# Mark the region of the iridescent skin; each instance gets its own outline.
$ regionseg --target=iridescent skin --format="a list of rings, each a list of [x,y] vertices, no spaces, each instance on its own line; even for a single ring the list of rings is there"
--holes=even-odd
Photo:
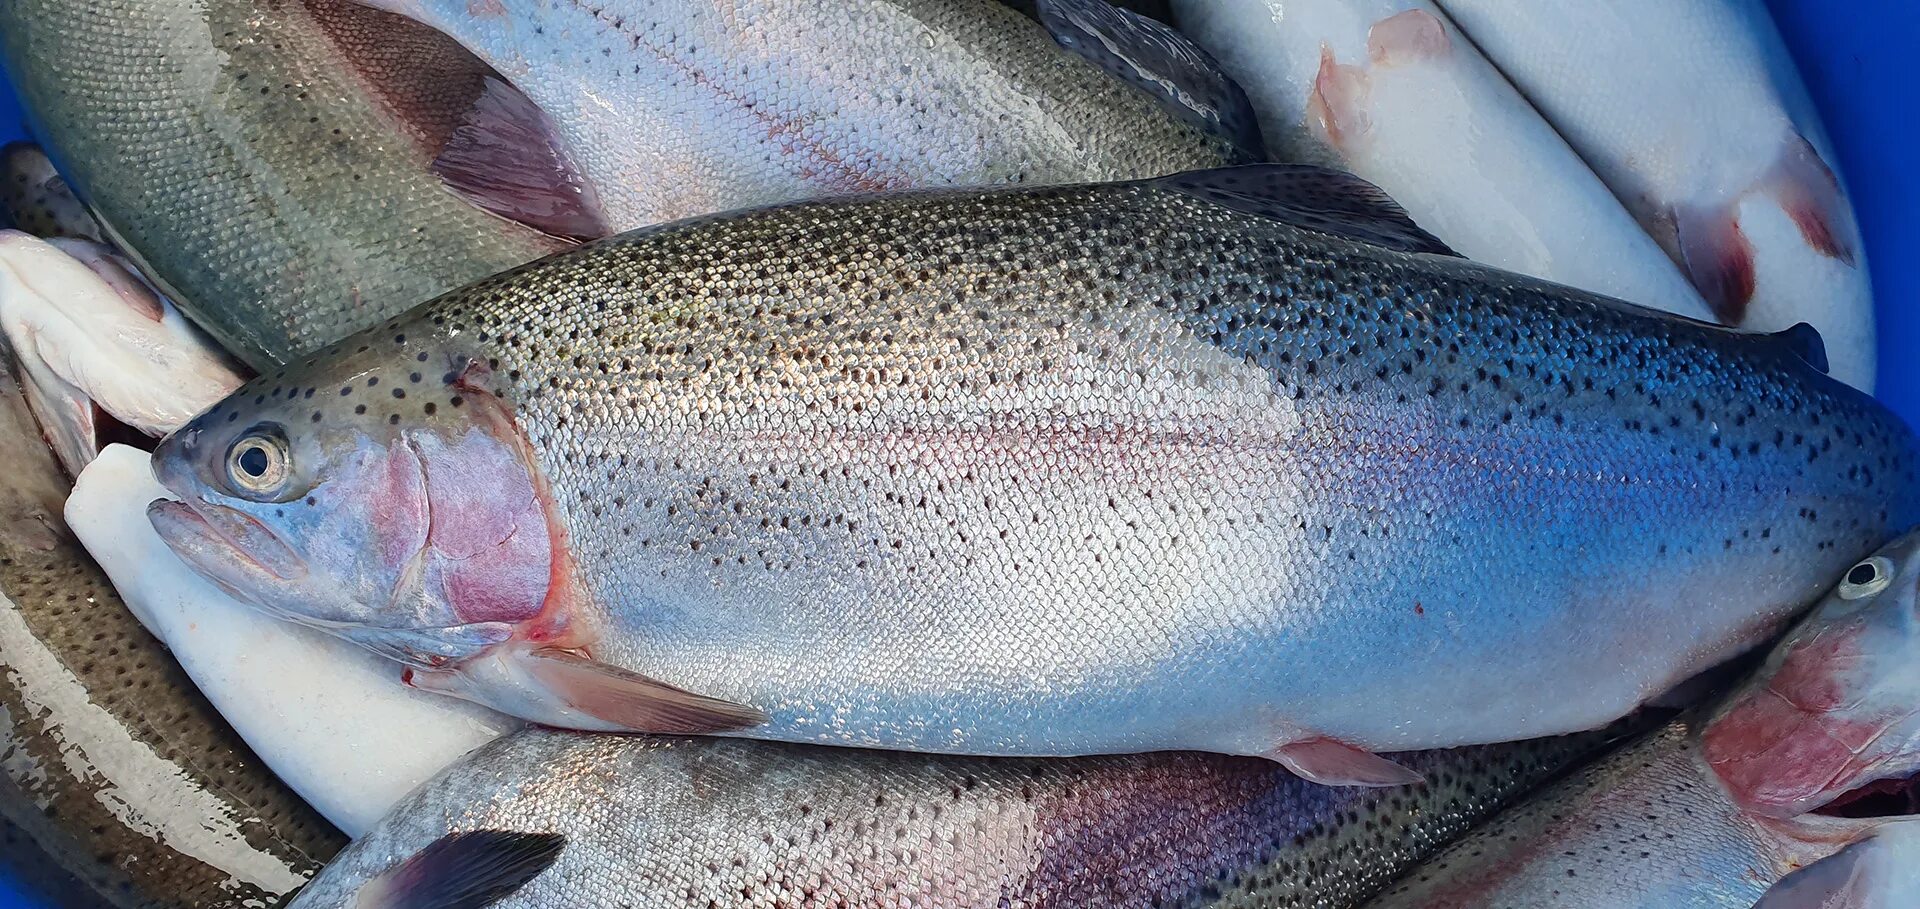
[[[750,906],[931,907],[966,909],[1152,906],[1323,909],[1352,905],[1491,811],[1603,741],[1595,736],[1405,756],[1431,783],[1398,791],[1338,789],[1311,785],[1268,763],[1190,753],[1056,760],[953,758],[725,740],[586,735],[532,729],[492,743],[424,786],[323,871],[291,904],[291,909],[348,907],[364,882],[451,830],[559,831],[569,838],[558,863],[497,906],[501,909],[745,909]]]
[[[1373,909],[1748,909],[1766,893],[1765,909],[1903,909],[1920,902],[1920,816],[1869,809],[1862,818],[1812,813],[1846,793],[1877,782],[1903,780],[1920,764],[1920,623],[1914,615],[1920,586],[1920,535],[1911,535],[1881,551],[1893,580],[1874,592],[1850,591],[1846,582],[1781,644],[1751,680],[1714,710],[1704,709],[1604,758],[1502,814],[1439,854],[1370,905]],[[1788,807],[1774,798],[1799,780],[1816,780],[1817,795]],[[1809,707],[1801,722],[1781,722],[1775,703]],[[1793,653],[1816,650],[1820,659],[1803,663]],[[1881,801],[1909,806],[1910,794]]]
[[[139,258],[175,301],[236,355],[257,368],[285,362],[445,291],[559,248],[558,242],[481,211],[445,188],[428,166],[480,89],[484,69],[442,36],[347,0],[270,3],[253,0],[17,0],[0,5],[0,56],[48,151],[126,251]]]
[[[1749,645],[1818,596],[1834,575],[1920,514],[1914,436],[1882,406],[1809,367],[1787,339],[1721,330],[1466,262],[1340,240],[1146,183],[807,204],[648,231],[562,255],[455,293],[302,365],[262,377],[161,444],[156,475],[188,504],[156,510],[177,552],[242,597],[411,660],[416,680],[522,714],[542,689],[512,675],[524,647],[556,646],[767,713],[753,737],[966,753],[1087,754],[1186,748],[1256,755],[1320,735],[1379,752],[1497,741],[1597,727]],[[286,436],[288,476],[269,496],[246,495],[230,474],[230,446],[264,431]]]
[[[0,857],[0,871],[30,864],[26,880],[46,879],[62,906],[264,908],[305,880],[340,848],[346,840],[275,778],[200,695],[161,644],[143,629],[59,518],[69,481],[43,443],[17,386],[0,366],[0,618]]]

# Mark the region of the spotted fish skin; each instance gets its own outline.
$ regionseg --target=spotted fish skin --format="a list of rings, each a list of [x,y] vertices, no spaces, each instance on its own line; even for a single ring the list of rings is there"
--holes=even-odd
[[[1427,772],[1429,783],[1402,790],[1343,790],[1313,786],[1266,762],[1187,753],[1061,760],[955,758],[700,738],[621,737],[529,730],[492,743],[421,788],[303,889],[291,909],[349,906],[361,884],[449,831],[485,829],[562,833],[568,840],[558,863],[498,906],[663,909],[819,904],[865,909],[914,903],[962,909],[1142,906],[1320,909],[1352,905],[1519,793],[1604,743],[1601,735],[1410,755],[1406,762]]]
[[[142,628],[58,517],[69,481],[44,445],[13,379],[0,371],[0,460],[8,469],[0,490],[0,719],[0,843],[20,862],[35,849],[48,859],[31,877],[48,877],[61,905],[121,907],[249,907],[269,905],[310,876],[344,844],[344,838],[275,778],[203,698],[160,643]]]
[[[764,713],[745,736],[961,753],[1086,754],[1185,748],[1258,755],[1328,738],[1370,751],[1416,750],[1595,728],[1764,636],[1920,511],[1914,435],[1882,406],[1818,372],[1793,337],[1740,334],[1444,257],[1358,243],[1151,182],[805,204],[637,233],[542,261],[452,294],[299,366],[264,376],[161,443],[155,472],[185,503],[152,511],[176,552],[232,589],[414,663],[413,679],[549,722],[630,729],[589,686],[515,682],[524,648],[553,647]],[[253,497],[234,485],[234,453],[264,437],[287,453],[282,485]],[[545,686],[572,713],[550,718],[522,700]],[[472,525],[414,526],[429,509]]]
[[[443,37],[350,0],[268,3],[251,0],[116,0],[79,4],[56,0],[24,0],[0,5],[0,56],[47,151],[123,250],[136,257],[177,303],[237,356],[256,368],[284,362],[465,283],[558,249],[561,243],[482,211],[450,192],[430,171],[432,159],[483,87],[486,70]]]
[[[1188,116],[1252,116],[1235,86],[1230,112],[1194,100],[1203,93],[1184,80],[1225,79],[1196,51],[1166,73],[1149,66],[1139,44],[1165,54],[1169,30],[1120,16],[1102,0],[1046,0],[1036,6],[1043,20],[1064,19],[1056,32],[990,0],[626,0],[530,2],[478,7],[463,0],[372,0],[453,37],[510,81],[546,114],[582,177],[596,189],[601,216],[617,231],[717,212],[827,196],[917,189],[1131,179],[1261,159],[1254,127],[1217,133]],[[480,197],[512,214],[519,209],[494,190],[512,159],[494,147],[474,151]],[[465,186],[462,149],[449,158],[449,181]],[[1074,36],[1067,31],[1101,18],[1111,30]],[[1107,64],[1085,62],[1062,43]]]

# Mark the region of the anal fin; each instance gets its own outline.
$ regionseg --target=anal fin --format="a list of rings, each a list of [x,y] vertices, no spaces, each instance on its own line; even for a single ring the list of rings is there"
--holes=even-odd
[[[1393,761],[1370,752],[1331,738],[1315,737],[1285,744],[1265,755],[1306,780],[1325,785],[1380,787],[1414,784],[1424,780],[1420,774]]]
[[[353,902],[362,909],[482,909],[514,893],[553,864],[566,844],[561,834],[496,830],[480,830],[448,834],[363,884]]]
[[[527,96],[498,77],[488,76],[481,95],[433,163],[434,172],[454,191],[486,210],[557,237],[587,241],[612,233],[602,214],[597,193],[578,171],[548,117]]]

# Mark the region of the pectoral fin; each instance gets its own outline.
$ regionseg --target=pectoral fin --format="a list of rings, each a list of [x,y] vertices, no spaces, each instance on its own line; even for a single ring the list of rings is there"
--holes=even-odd
[[[595,239],[613,232],[602,216],[597,194],[577,168],[547,116],[522,93],[500,79],[490,76],[478,101],[432,165],[435,173],[452,189],[483,209],[557,237],[581,240]]]
[[[530,721],[560,728],[600,731],[670,734],[706,734],[741,729],[764,723],[767,717],[755,708],[694,693],[625,669],[598,662],[570,650],[509,645],[497,648],[445,670],[409,672],[404,681],[414,687],[462,697]]]
[[[1866,844],[1854,844],[1839,852],[1792,872],[1773,885],[1755,905],[1753,909],[1870,909],[1874,904],[1865,901],[1861,892],[1862,850]]]
[[[1413,784],[1424,780],[1420,774],[1395,762],[1354,746],[1330,738],[1316,737],[1286,744],[1264,755],[1282,764],[1296,774],[1309,781],[1326,785],[1381,787]]]

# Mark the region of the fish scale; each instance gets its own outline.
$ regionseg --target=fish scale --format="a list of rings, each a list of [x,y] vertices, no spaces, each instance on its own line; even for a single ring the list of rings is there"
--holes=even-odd
[[[444,37],[349,0],[265,4],[246,0],[124,0],[73,5],[62,0],[25,0],[0,7],[0,53],[41,140],[120,245],[169,289],[169,295],[236,355],[257,369],[285,362],[442,292],[557,249],[559,242],[479,210],[449,191],[428,171],[433,155],[480,90],[486,70]]]
[[[568,838],[557,865],[497,905],[503,908],[557,905],[643,909],[777,905],[1000,907],[1039,909],[1127,906],[1328,909],[1356,903],[1491,812],[1607,740],[1600,735],[1412,755],[1407,761],[1429,773],[1431,783],[1403,790],[1342,790],[1312,786],[1267,763],[1190,753],[1047,761],[950,758],[705,739],[591,736],[531,729],[491,744],[426,784],[299,893],[292,909],[349,905],[365,881],[452,830],[559,832]]]
[[[1916,512],[1914,437],[1894,416],[1814,369],[1810,335],[1743,335],[1434,254],[1414,254],[1292,226],[1237,190],[1205,199],[1184,182],[921,195],[793,206],[632,234],[483,281],[242,391],[161,446],[157,474],[205,520],[241,512],[352,599],[278,606],[406,658],[401,632],[430,632],[456,663],[415,657],[413,679],[560,725],[632,726],[506,702],[541,687],[482,680],[514,659],[478,622],[508,622],[520,641],[574,648],[596,661],[765,713],[740,735],[961,753],[1078,754],[1190,748],[1290,758],[1287,746],[1329,738],[1369,750],[1411,750],[1595,728],[1761,638]],[[367,570],[364,540],[390,529],[336,503],[366,482],[354,466],[403,445],[430,509],[494,509],[485,569],[444,561],[445,584]],[[230,447],[264,428],[287,436],[292,480],[276,501],[249,502],[221,478]],[[471,502],[441,477],[470,461],[454,445],[493,452],[482,470],[501,501]],[[201,570],[223,577],[218,542],[174,526],[170,540]],[[226,574],[228,586],[264,597],[277,581]],[[547,684],[577,708],[591,693]]]

